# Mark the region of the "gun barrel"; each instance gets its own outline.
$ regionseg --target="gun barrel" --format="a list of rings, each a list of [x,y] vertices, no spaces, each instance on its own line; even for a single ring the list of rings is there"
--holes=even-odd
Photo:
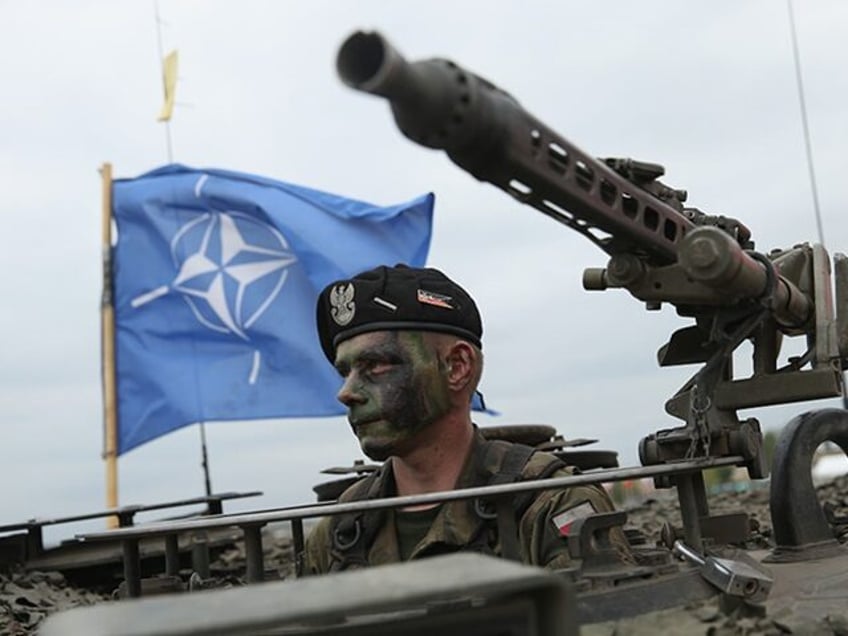
[[[398,128],[411,140],[428,147],[445,150],[455,163],[481,180],[494,184],[518,199],[584,235],[610,254],[634,251],[648,256],[656,265],[676,262],[677,244],[694,224],[675,208],[625,178],[556,133],[523,109],[514,98],[488,81],[447,60],[435,59],[409,63],[378,33],[355,32],[342,44],[337,57],[337,71],[348,86],[389,99]]]
[[[400,54],[383,37],[376,33],[356,32],[344,42],[337,56],[337,72],[345,84],[355,89],[393,99],[403,98],[403,89],[410,86],[410,81],[403,76],[409,71],[409,65]]]
[[[415,142],[431,148],[450,150],[467,144],[469,135],[475,135],[475,143],[486,137],[462,125],[465,109],[470,103],[469,77],[455,65],[444,60],[432,60],[410,63],[379,33],[359,31],[348,37],[339,49],[336,62],[338,74],[345,84],[357,90],[389,99],[397,123],[403,134]]]
[[[733,238],[717,228],[705,226],[694,229],[682,240],[679,247],[678,262],[687,274],[693,279],[719,291],[724,295],[741,298],[757,298],[768,293],[769,276],[765,265],[745,252]],[[771,302],[775,318],[781,324],[788,327],[801,327],[812,317],[813,305],[808,296],[800,291],[797,286],[775,271],[775,281]]]

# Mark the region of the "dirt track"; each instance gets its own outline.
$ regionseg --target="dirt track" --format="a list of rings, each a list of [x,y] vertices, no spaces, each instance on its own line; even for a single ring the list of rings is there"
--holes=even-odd
[[[583,631],[592,636],[667,634],[703,634],[714,636],[737,634],[777,635],[786,633],[848,636],[848,607],[843,615],[826,616],[808,625],[790,627],[786,624],[768,617],[748,616],[726,616],[720,613],[713,602],[687,608],[655,614],[648,618],[594,626]],[[75,606],[110,601],[109,595],[70,586],[62,575],[56,572],[25,572],[0,573],[0,634],[15,636],[35,633],[38,625],[48,614]],[[743,510],[749,513],[752,523],[752,536],[746,548],[760,548],[772,546],[767,489],[737,493],[726,493],[710,497],[711,511],[717,513]],[[656,537],[665,520],[679,526],[679,519],[674,498],[665,493],[629,511],[628,526],[637,528],[650,537]],[[220,556],[211,566],[216,579],[206,584],[214,587],[242,585],[240,575],[244,566],[244,550],[239,546]],[[291,552],[289,540],[283,536],[269,535],[266,540],[266,572],[284,578],[291,576]],[[845,517],[848,512],[848,476],[819,489],[820,500],[833,506],[837,515]]]

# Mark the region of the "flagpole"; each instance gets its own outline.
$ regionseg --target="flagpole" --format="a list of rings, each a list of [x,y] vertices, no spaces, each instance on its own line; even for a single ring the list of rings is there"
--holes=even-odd
[[[118,508],[117,432],[117,414],[115,352],[115,326],[111,259],[112,187],[112,165],[107,162],[102,165],[100,171],[102,182],[102,217],[101,232],[102,266],[101,322],[102,380],[104,419],[104,435],[103,456],[106,472],[106,508]],[[112,516],[107,518],[107,527],[118,527],[118,517]]]
[[[205,491],[207,496],[212,496],[211,482],[209,468],[205,429],[205,424],[202,420],[199,424],[201,441],[202,459],[202,466],[204,474],[205,486]]]
[[[163,93],[167,102],[168,97],[168,88],[165,80],[164,67],[164,53],[162,39],[162,31],[161,27],[162,23],[159,12],[158,0],[154,2],[158,52],[163,80]],[[166,134],[165,133],[168,162],[173,164],[173,156],[172,141],[170,123],[170,113],[163,119],[159,121],[164,121]]]

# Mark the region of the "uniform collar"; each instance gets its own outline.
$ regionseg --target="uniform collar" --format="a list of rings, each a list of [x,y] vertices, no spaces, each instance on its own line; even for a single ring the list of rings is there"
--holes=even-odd
[[[474,500],[444,502],[429,531],[412,552],[410,559],[457,551],[481,541],[481,534],[487,532],[490,526],[476,513]],[[461,489],[487,485],[498,468],[498,461],[493,461],[488,452],[490,446],[475,425],[475,432],[469,452],[457,481],[456,489]],[[389,509],[369,553],[368,560],[372,565],[398,562],[400,557],[393,511]],[[390,458],[383,465],[377,476],[377,483],[374,489],[379,497],[391,497],[397,495]]]

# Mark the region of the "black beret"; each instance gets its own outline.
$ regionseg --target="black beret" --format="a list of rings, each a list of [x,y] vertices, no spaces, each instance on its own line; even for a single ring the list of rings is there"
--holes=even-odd
[[[317,305],[317,324],[322,350],[332,363],[335,358],[335,349],[340,342],[362,333],[386,330],[419,330],[454,334],[481,348],[482,324],[476,304],[468,293],[439,270],[431,268],[413,268],[400,264],[393,267],[382,266],[361,273],[350,279],[336,281],[327,286],[320,294]]]

